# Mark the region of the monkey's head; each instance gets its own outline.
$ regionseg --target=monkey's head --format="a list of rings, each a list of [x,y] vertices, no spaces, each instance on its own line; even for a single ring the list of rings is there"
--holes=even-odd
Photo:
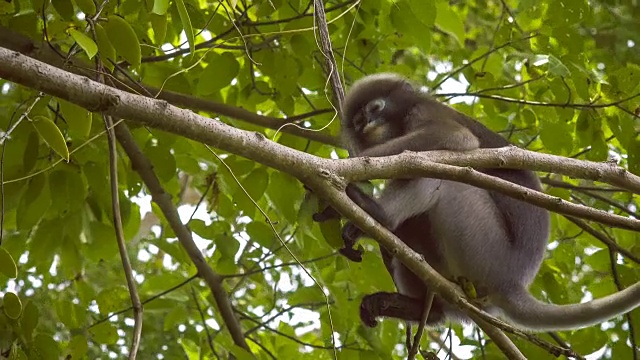
[[[354,83],[346,95],[343,107],[343,134],[348,145],[356,155],[363,150],[402,135],[405,133],[405,120],[415,104],[420,102],[421,96],[419,92],[409,81],[397,74],[382,73],[365,77]]]

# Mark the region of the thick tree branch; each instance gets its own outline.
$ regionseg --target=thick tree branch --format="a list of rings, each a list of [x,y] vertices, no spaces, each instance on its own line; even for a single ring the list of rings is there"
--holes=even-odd
[[[328,171],[353,181],[376,178],[413,177],[429,177],[447,179],[464,182],[483,188],[502,192],[513,197],[563,214],[576,216],[627,229],[640,230],[640,221],[569,202],[499,179],[460,166],[520,168],[555,172],[567,175],[602,181],[640,192],[640,178],[615,165],[584,161],[537,153],[512,147],[497,149],[481,149],[468,152],[433,151],[421,154],[408,152],[398,155],[382,158],[356,158],[337,161],[320,158],[290,149],[265,139],[261,134],[239,130],[218,121],[200,116],[192,112],[174,107],[163,101],[123,92],[64,71],[17,53],[0,48],[0,76],[78,104],[90,110],[140,122],[146,125],[181,135],[248,158],[291,174],[306,183],[319,185],[318,178]]]
[[[569,202],[562,199],[529,189],[502,179],[487,175],[468,166],[484,168],[534,168],[542,162],[535,159],[540,155],[547,158],[552,155],[539,154],[513,147],[496,149],[480,149],[468,152],[433,151],[423,153],[407,152],[392,156],[376,158],[363,158],[335,163],[332,167],[340,177],[344,177],[350,182],[373,179],[387,179],[403,177],[425,177],[457,181],[466,183],[485,189],[497,191],[518,199],[564,215],[572,215],[604,223],[609,225],[632,230],[640,230],[640,220],[622,216],[586,206]],[[628,178],[632,188],[638,177],[623,170],[622,174]],[[488,161],[490,157],[494,157],[493,161],[468,162],[468,158],[481,158]],[[581,161],[583,169],[592,165],[597,168],[600,164]],[[582,171],[582,176],[590,176],[591,171]],[[527,157],[532,157],[531,162],[519,161]],[[565,169],[551,169],[562,173]],[[572,168],[566,172],[572,172]]]
[[[174,105],[190,108],[195,111],[205,111],[214,113],[219,116],[224,116],[245,122],[272,129],[279,129],[283,132],[333,146],[340,146],[340,141],[338,137],[322,132],[291,126],[281,127],[287,123],[294,122],[333,111],[333,109],[319,109],[307,114],[302,114],[286,118],[282,118],[260,115],[242,108],[203,99],[196,97],[146,86],[134,83],[127,79],[119,79],[125,83],[116,83],[120,90],[130,92],[134,89],[138,89],[142,86],[147,93],[158,94],[157,98],[166,100]],[[96,74],[91,65],[74,59],[71,64],[65,63],[65,59],[49,47],[36,44],[30,39],[19,33],[0,25],[0,46],[15,51],[66,71],[83,76],[92,77]]]
[[[418,155],[403,155],[409,167],[413,162],[430,161],[463,167],[468,166],[479,168],[498,168],[527,169],[544,172],[549,172],[566,175],[574,178],[587,179],[606,183],[623,188],[640,195],[640,177],[629,172],[625,169],[611,162],[594,162],[535,152],[512,146],[495,149],[482,149],[466,152],[432,151]]]

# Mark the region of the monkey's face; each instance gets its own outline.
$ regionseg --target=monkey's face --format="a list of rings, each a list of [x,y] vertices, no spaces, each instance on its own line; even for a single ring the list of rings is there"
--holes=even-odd
[[[376,145],[384,143],[396,137],[402,136],[405,132],[406,118],[413,107],[419,100],[419,94],[407,80],[394,74],[377,74],[360,80],[352,86],[345,99],[343,112],[345,133],[355,145],[357,152]]]
[[[389,101],[388,97],[380,97],[372,100],[364,105],[362,109],[355,116],[353,120],[356,131],[361,135],[368,145],[383,143],[394,137],[394,134],[396,130],[391,122],[393,114],[393,104]]]

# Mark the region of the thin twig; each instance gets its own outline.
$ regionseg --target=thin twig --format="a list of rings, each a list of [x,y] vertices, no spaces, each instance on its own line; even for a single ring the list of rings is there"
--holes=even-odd
[[[207,326],[205,315],[199,302],[197,294],[193,286],[191,286],[190,289],[191,295],[193,299],[199,314],[202,323],[201,325],[204,329],[209,347],[212,353],[217,359],[220,356],[217,354],[209,328],[208,324]]]
[[[619,246],[618,244],[608,237],[594,229],[585,222],[579,219],[572,216],[565,216],[568,220],[595,238],[603,243],[608,247],[618,252],[624,256],[628,259],[636,263],[636,264],[640,264],[640,258],[635,255],[628,250]]]
[[[626,319],[627,323],[629,327],[629,333],[628,338],[631,345],[633,356],[633,360],[638,360],[638,348],[636,344],[635,335],[635,329],[634,324],[632,320],[632,311],[624,315]],[[611,271],[614,279],[614,282],[618,290],[618,291],[622,291],[624,288],[620,281],[620,277],[618,272],[617,265],[616,257],[617,253],[614,249],[609,248],[609,255]]]
[[[494,326],[488,323],[481,318],[474,314],[469,314],[472,319],[494,342],[498,347],[505,355],[508,359],[513,360],[526,360],[526,358],[515,345],[511,339],[504,334],[501,330]]]
[[[433,303],[434,297],[434,293],[431,291],[427,291],[425,298],[425,302],[420,322],[414,338],[412,347],[410,349],[407,360],[413,360],[417,354],[420,346],[420,341],[422,337],[427,320],[429,314]]]
[[[339,75],[338,67],[334,57],[327,24],[325,11],[323,2],[320,0],[314,0],[314,17],[318,30],[321,43],[321,50],[325,60],[327,70],[332,86],[333,91],[337,105],[337,109],[341,112],[345,94]]]
[[[118,186],[117,153],[116,138],[113,127],[113,121],[111,116],[103,116],[107,133],[109,153],[109,166],[110,176],[111,198],[114,228],[119,251],[132,304],[134,319],[133,337],[131,347],[129,351],[129,359],[132,360],[136,359],[140,343],[143,319],[142,315],[143,309],[136,286],[132,268],[127,252],[125,239],[120,210],[120,206]]]

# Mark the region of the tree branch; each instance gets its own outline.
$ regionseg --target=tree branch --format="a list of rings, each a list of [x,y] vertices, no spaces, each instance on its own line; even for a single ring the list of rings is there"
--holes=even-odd
[[[306,114],[302,114],[286,118],[282,118],[260,115],[249,111],[245,109],[192,96],[145,86],[126,79],[119,79],[125,83],[115,82],[120,90],[131,92],[135,89],[143,90],[152,94],[158,94],[157,98],[163,99],[177,106],[187,107],[196,111],[205,111],[214,113],[219,116],[226,116],[237,120],[280,131],[329,145],[340,146],[339,138],[323,132],[291,126],[282,127],[285,123],[294,122],[333,111],[333,109],[319,109]],[[71,65],[57,53],[47,46],[40,46],[27,37],[10,29],[0,25],[0,46],[20,53],[48,64],[64,71],[68,71],[81,76],[93,77],[95,72],[90,65],[77,60],[72,60]]]
[[[153,169],[153,166],[137,145],[132,135],[124,123],[120,123],[115,129],[118,140],[131,160],[133,169],[138,173],[150,192],[153,201],[158,205],[174,233],[196,267],[199,275],[203,278],[211,290],[221,316],[235,344],[251,352],[245,340],[242,329],[235,315],[227,293],[223,286],[223,278],[211,268],[193,240],[191,232],[181,221],[177,210],[173,204],[170,195],[165,192]]]
[[[143,309],[137,289],[129,256],[127,251],[125,238],[121,215],[118,186],[118,179],[116,135],[113,128],[114,124],[113,120],[111,116],[104,116],[105,127],[107,131],[109,162],[110,185],[113,220],[117,244],[124,271],[132,305],[134,317],[134,325],[131,348],[129,350],[129,360],[135,360],[139,349],[143,322]]]
[[[345,94],[340,78],[337,64],[334,57],[326,20],[326,16],[323,2],[320,0],[314,0],[314,15],[316,26],[317,24],[321,45],[321,51],[325,59],[326,67],[331,83],[337,106],[338,111],[341,112]]]

